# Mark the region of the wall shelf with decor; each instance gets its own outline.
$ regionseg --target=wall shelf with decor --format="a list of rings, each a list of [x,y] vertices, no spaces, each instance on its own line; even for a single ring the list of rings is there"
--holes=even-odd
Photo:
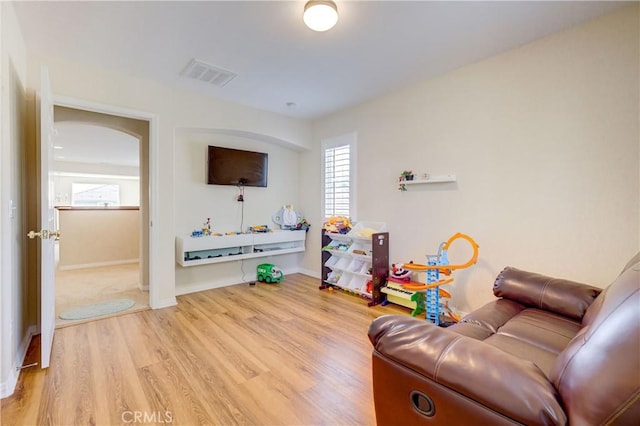
[[[348,234],[332,233],[322,229],[322,279],[320,289],[334,287],[369,298],[368,306],[372,306],[381,303],[384,299],[384,295],[380,290],[386,282],[389,266],[389,235],[386,231],[386,225],[382,223],[375,223],[359,222]]]
[[[176,236],[176,262],[183,267],[232,261],[236,260],[301,252],[305,250],[306,230],[281,230],[272,232],[215,236],[194,237],[188,236],[184,237]]]
[[[424,178],[409,180],[399,182],[404,185],[414,185],[425,184],[444,183],[457,182],[456,174],[448,174],[446,175],[439,175],[431,176]]]

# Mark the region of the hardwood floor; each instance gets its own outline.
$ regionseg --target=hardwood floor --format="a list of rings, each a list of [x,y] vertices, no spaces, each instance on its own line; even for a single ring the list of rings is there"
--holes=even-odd
[[[2,400],[1,425],[72,425],[148,423],[186,425],[300,425],[375,425],[371,378],[371,346],[366,335],[372,318],[389,313],[409,314],[409,310],[393,305],[368,308],[364,299],[337,291],[317,290],[319,280],[302,275],[290,275],[281,285],[258,284],[254,286],[243,284],[178,297],[178,306],[157,310],[149,310],[63,328],[56,331],[50,368],[44,371],[35,366],[22,372],[14,395]],[[27,362],[37,361],[39,346],[36,339],[30,347]]]

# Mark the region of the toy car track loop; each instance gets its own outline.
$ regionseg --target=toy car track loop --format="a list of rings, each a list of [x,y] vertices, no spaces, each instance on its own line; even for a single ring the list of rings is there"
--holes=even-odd
[[[448,239],[442,248],[444,250],[448,250],[449,246],[457,239],[464,239],[473,247],[473,254],[467,263],[455,265],[429,265],[410,263],[403,264],[403,268],[416,271],[438,270],[446,275],[448,275],[454,270],[467,268],[475,264],[477,261],[479,250],[478,244],[468,235],[460,233],[457,233]]]
[[[453,277],[448,279],[444,279],[433,283],[427,284],[421,284],[417,285],[411,284],[402,284],[402,287],[408,290],[417,291],[423,291],[428,289],[437,287],[448,284],[454,281]]]

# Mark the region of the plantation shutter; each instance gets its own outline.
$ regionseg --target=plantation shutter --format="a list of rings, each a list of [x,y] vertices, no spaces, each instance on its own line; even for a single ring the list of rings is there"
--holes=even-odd
[[[324,171],[325,197],[325,217],[338,216],[350,217],[351,179],[351,159],[350,144],[325,148],[325,167]]]

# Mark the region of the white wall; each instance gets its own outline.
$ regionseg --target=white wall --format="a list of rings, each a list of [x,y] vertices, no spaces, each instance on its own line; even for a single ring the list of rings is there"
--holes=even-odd
[[[311,142],[311,131],[309,122],[294,119],[206,97],[193,93],[181,92],[176,89],[150,81],[113,73],[49,56],[41,52],[29,51],[29,87],[36,90],[39,85],[37,75],[40,65],[48,65],[54,94],[155,114],[158,118],[158,144],[151,146],[151,158],[156,158],[156,175],[152,176],[151,189],[155,203],[156,217],[151,217],[159,239],[154,242],[153,249],[157,256],[152,266],[152,281],[155,277],[157,288],[155,306],[164,306],[175,303],[175,237],[177,229],[174,194],[183,189],[176,185],[177,179],[174,162],[174,132],[179,128],[222,129],[252,133],[294,149],[308,149]]]
[[[248,226],[265,224],[277,229],[277,225],[273,223],[272,216],[286,204],[293,204],[294,208],[298,208],[299,184],[299,150],[273,144],[252,138],[196,130],[182,129],[176,133],[174,152],[176,193],[175,198],[175,218],[177,235],[189,235],[194,229],[200,229],[207,218],[211,219],[212,231],[222,233],[244,231]],[[235,186],[207,185],[207,149],[209,145],[268,153],[268,184],[266,188],[248,187],[244,189],[244,203],[236,201],[240,190]],[[176,286],[180,292],[216,287],[255,279],[255,269],[257,264],[265,262],[267,257],[251,260],[239,261],[185,268],[178,266],[176,270]],[[274,257],[268,261],[276,264],[285,271],[297,268],[301,255],[292,254]]]
[[[30,317],[27,285],[23,265],[25,247],[23,197],[23,144],[25,139],[26,101],[25,95],[26,69],[27,65],[25,47],[12,5],[6,2],[0,3],[1,58],[0,79],[2,86],[0,104],[1,119],[0,148],[0,324],[0,398],[12,393],[18,376],[16,368],[22,364],[32,330],[33,318]]]
[[[0,398],[13,392],[13,386],[7,383],[10,366],[10,345],[3,342],[9,342],[11,314],[10,306],[7,302],[11,293],[10,271],[8,261],[11,250],[8,244],[7,232],[8,226],[8,214],[5,213],[7,198],[4,182],[8,181],[9,165],[8,158],[8,141],[5,141],[4,130],[7,121],[4,90],[0,90],[0,97],[0,223],[0,342],[2,346],[0,350]],[[6,73],[4,69],[5,47],[1,40],[5,40],[5,26],[4,21],[7,14],[0,3],[0,87],[5,85]]]
[[[138,147],[141,142],[128,134],[117,130],[98,128],[99,132],[93,132],[91,143],[99,149],[92,156],[93,163],[87,162],[54,160],[54,189],[56,205],[71,205],[71,189],[73,183],[106,184],[114,184],[120,186],[120,206],[140,206],[140,168],[136,166],[124,166],[111,163],[119,158],[117,153],[110,154],[113,149],[109,150],[103,147],[126,146]],[[60,139],[61,145],[69,147],[68,143],[75,144],[78,136],[72,132],[68,140]],[[74,130],[74,124],[65,124],[64,128],[68,132]],[[106,156],[113,156],[109,158],[102,158]]]
[[[390,233],[391,262],[426,260],[423,255],[436,253],[438,244],[457,232],[469,233],[480,244],[480,257],[476,267],[455,273],[453,304],[466,312],[492,299],[491,287],[496,274],[506,265],[604,286],[613,280],[628,259],[639,250],[639,16],[637,4],[574,28],[408,88],[314,122],[314,151],[302,154],[301,203],[312,216],[311,223],[320,225],[320,140],[353,131],[358,132],[358,219],[387,222]],[[397,176],[405,169],[436,174],[457,173],[457,184],[413,186],[406,192],[397,191]],[[318,272],[320,267],[319,236],[316,227],[302,266]],[[461,245],[450,250],[452,260],[464,260],[467,250]]]
[[[389,223],[392,261],[422,260],[424,254],[436,251],[438,243],[458,231],[469,233],[480,243],[480,262],[475,268],[457,273],[454,295],[457,305],[467,310],[489,300],[491,284],[496,273],[507,264],[606,285],[638,246],[638,5],[613,14],[368,103],[316,121],[312,129],[309,123],[176,90],[150,81],[108,72],[30,51],[28,88],[37,89],[39,65],[48,64],[54,93],[152,113],[158,116],[157,175],[154,183],[157,194],[155,226],[161,229],[154,272],[158,280],[160,304],[172,302],[175,291],[174,235],[198,225],[214,208],[209,200],[188,200],[194,208],[187,220],[178,219],[186,209],[182,192],[209,191],[196,185],[182,186],[194,171],[185,172],[189,153],[174,136],[178,128],[227,129],[227,135],[242,132],[263,136],[242,141],[249,144],[261,139],[302,151],[298,168],[295,204],[299,204],[313,225],[302,267],[320,273],[320,140],[354,131],[358,132],[358,218]],[[397,191],[396,176],[406,168],[438,173],[457,173],[457,185],[413,188],[405,194]],[[212,219],[222,227],[235,224],[238,215],[232,191],[220,193],[220,200],[232,200],[228,210]],[[200,282],[202,277],[178,276],[184,282]],[[272,202],[279,204],[285,190],[280,191]],[[222,274],[237,275],[237,269]]]

